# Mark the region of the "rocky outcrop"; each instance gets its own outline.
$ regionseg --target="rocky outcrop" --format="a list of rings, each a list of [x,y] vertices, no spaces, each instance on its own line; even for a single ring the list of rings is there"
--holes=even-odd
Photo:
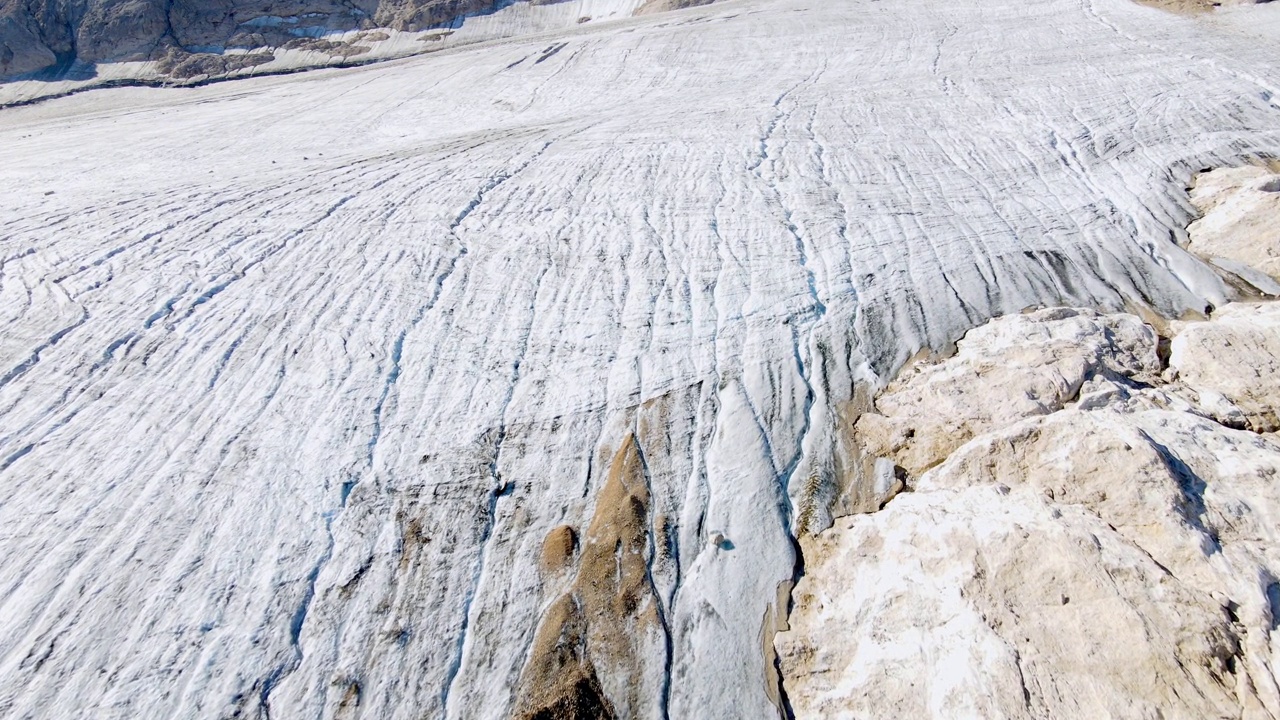
[[[1018,419],[1057,412],[1078,395],[1088,378],[1114,376],[1148,380],[1160,372],[1155,332],[1134,315],[1106,315],[1066,309],[1048,309],[1027,315],[1001,318],[970,332],[958,345],[957,356],[947,363],[919,363],[901,374],[877,400],[877,411],[861,415],[855,427],[856,440],[872,455],[890,459],[917,477],[974,437]],[[999,392],[1003,388],[1015,388],[1014,392]]]
[[[1217,169],[1199,174],[1190,192],[1191,199],[1203,216],[1188,227],[1189,249],[1205,258],[1215,265],[1234,274],[1272,294],[1280,292],[1280,225],[1280,174],[1262,166],[1247,165],[1242,167]],[[1259,279],[1258,271],[1266,275]]]
[[[1201,15],[1212,12],[1221,7],[1244,6],[1266,3],[1271,0],[1136,0],[1141,4],[1157,8],[1169,12],[1185,15]]]
[[[54,65],[60,55],[69,54],[73,46],[65,18],[54,12],[46,3],[41,6],[30,6],[23,0],[0,0],[0,78],[13,75],[32,72]]]
[[[845,518],[805,546],[806,574],[796,589],[790,630],[776,641],[796,717],[873,717],[900,716],[1014,718],[1069,717],[1259,718],[1280,716],[1274,626],[1280,614],[1279,449],[1275,437],[1227,427],[1219,419],[1244,417],[1251,428],[1270,429],[1280,397],[1273,371],[1280,357],[1280,304],[1233,305],[1209,321],[1175,326],[1173,369],[1160,374],[1159,337],[1136,317],[1060,309],[1002,318],[967,335],[956,356],[900,377],[877,401],[877,411],[858,425],[915,473],[910,489],[878,513]]]
[[[1171,342],[1170,367],[1180,381],[1195,390],[1198,403],[1225,425],[1272,433],[1280,429],[1280,422],[1277,418],[1277,390],[1280,386],[1280,315],[1271,304],[1238,304],[1230,304],[1214,315],[1214,322],[1186,324]]]

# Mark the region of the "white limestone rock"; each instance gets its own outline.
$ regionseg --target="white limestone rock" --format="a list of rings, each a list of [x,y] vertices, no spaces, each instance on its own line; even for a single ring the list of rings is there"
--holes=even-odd
[[[892,459],[915,477],[940,462],[956,448],[975,436],[1018,419],[1056,412],[1076,397],[1088,377],[1112,375],[1152,380],[1161,372],[1155,331],[1133,315],[1105,315],[1086,310],[1053,308],[999,318],[968,333],[957,345],[956,355],[942,362],[916,364],[894,380],[876,400],[874,413],[863,414],[857,422],[856,437],[867,453]]]
[[[936,447],[924,433],[962,429],[975,435],[878,513],[848,517],[804,545],[805,575],[795,588],[791,628],[776,639],[786,689],[797,717],[1068,718],[1271,718],[1280,715],[1275,666],[1280,640],[1272,635],[1280,605],[1280,445],[1264,436],[1222,426],[1197,401],[1213,392],[1151,379],[1155,351],[1155,333],[1116,333],[1137,320],[1129,316],[1091,317],[1093,332],[1029,362],[1019,343],[974,343],[975,338],[1032,337],[1037,324],[1049,335],[1062,312],[1003,318],[967,335],[956,357],[895,382],[881,399],[890,407],[902,396],[924,404],[938,390],[937,418],[914,437]],[[1060,378],[1058,357],[1075,358],[1086,348],[1101,372],[1079,384],[1079,399],[1049,412],[1022,411],[1029,397],[1043,397],[1044,377]],[[1212,333],[1221,322],[1237,336],[1271,322],[1258,308],[1229,306],[1220,319],[1183,325],[1182,333]],[[1219,375],[1248,374],[1261,356],[1280,357],[1272,345],[1254,345],[1252,355],[1219,354]],[[966,395],[983,413],[957,412],[939,378],[971,377]],[[1016,369],[987,377],[972,368],[1001,366]],[[1136,342],[1110,342],[1105,336],[1129,337]],[[1012,407],[1001,416],[984,409]]]
[[[1265,273],[1273,282],[1255,282],[1261,290],[1270,294],[1280,294],[1276,281],[1280,281],[1280,174],[1265,167],[1248,165],[1240,167],[1215,169],[1198,175],[1191,190],[1191,200],[1203,215],[1188,227],[1189,249],[1207,258],[1226,269],[1251,279],[1250,269]]]
[[[1260,432],[1276,432],[1280,427],[1280,303],[1232,303],[1215,312],[1213,322],[1184,324],[1171,342],[1170,368],[1176,372],[1179,380],[1206,397],[1219,397],[1227,401],[1224,420],[1230,424],[1230,412],[1238,409],[1249,427]]]

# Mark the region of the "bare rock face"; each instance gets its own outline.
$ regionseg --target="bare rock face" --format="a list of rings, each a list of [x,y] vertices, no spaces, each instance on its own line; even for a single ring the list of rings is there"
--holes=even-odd
[[[449,21],[459,16],[492,8],[498,4],[491,0],[382,0],[378,5],[373,17],[376,25],[380,27],[388,27],[399,30],[419,30]]]
[[[1213,323],[1188,323],[1172,341],[1170,363],[1180,381],[1197,390],[1202,401],[1226,409],[1219,411],[1218,418],[1227,424],[1241,424],[1261,433],[1280,431],[1280,399],[1276,390],[1280,387],[1280,307],[1273,303],[1233,303],[1215,314]]]
[[[916,470],[944,458],[877,514],[852,516],[806,543],[806,573],[796,588],[790,629],[775,642],[796,717],[1072,717],[1265,718],[1280,716],[1273,631],[1280,609],[1280,448],[1271,437],[1225,426],[1214,419],[1238,403],[1252,428],[1264,425],[1253,418],[1273,418],[1280,391],[1271,370],[1280,358],[1280,342],[1273,341],[1280,305],[1229,306],[1208,322],[1175,324],[1173,382],[1159,377],[1157,334],[1133,316],[1057,310],[999,319],[968,334],[955,357],[896,380],[876,403],[882,414],[867,430],[888,430],[893,456]]]
[[[153,0],[96,0],[89,5],[76,27],[76,59],[91,62],[107,60],[147,60],[167,31],[168,17],[166,3]]]
[[[205,46],[217,45],[227,40],[235,30],[238,19],[242,21],[249,18],[236,18],[236,0],[173,0],[170,9],[173,42],[182,47]],[[269,3],[259,3],[265,8],[269,7]]]
[[[1003,317],[970,332],[958,345],[957,356],[943,363],[918,364],[904,372],[876,401],[876,412],[863,414],[856,424],[856,440],[872,455],[889,458],[915,477],[945,459],[951,452],[975,436],[1014,420],[1056,412],[1075,397],[1086,379],[1100,374],[1152,379],[1160,370],[1155,331],[1136,317],[1125,315],[1104,315],[1085,310],[1054,308],[1022,316]],[[997,391],[1017,387],[1017,392]]]
[[[1204,215],[1188,227],[1189,249],[1225,269],[1247,275],[1250,268],[1260,271],[1276,281],[1280,281],[1280,197],[1280,175],[1262,166],[1216,169],[1199,175],[1191,192],[1191,200]]]
[[[30,72],[52,65],[57,59],[53,51],[40,41],[39,33],[30,18],[15,12],[8,12],[9,4],[2,4],[0,8],[0,77]]]

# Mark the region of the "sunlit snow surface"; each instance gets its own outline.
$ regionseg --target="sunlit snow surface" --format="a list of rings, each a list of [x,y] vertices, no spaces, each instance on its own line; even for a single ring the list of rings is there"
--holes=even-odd
[[[586,27],[556,40],[518,40],[363,68],[241,81],[188,90],[108,89],[0,113],[0,716],[116,718],[357,715],[371,718],[506,717],[543,607],[563,589],[545,584],[535,562],[548,529],[589,522],[610,456],[635,431],[652,495],[649,523],[675,527],[671,562],[650,562],[669,642],[633,676],[601,678],[605,688],[638,684],[642,717],[769,717],[763,621],[795,562],[789,535],[815,479],[831,486],[833,428],[856,379],[883,377],[923,345],[940,347],[985,318],[1039,304],[1152,305],[1171,314],[1222,300],[1219,280],[1171,243],[1190,216],[1183,186],[1193,170],[1280,151],[1279,46],[1272,8],[1257,25],[1180,18],[1118,0],[736,0],[707,8]]]

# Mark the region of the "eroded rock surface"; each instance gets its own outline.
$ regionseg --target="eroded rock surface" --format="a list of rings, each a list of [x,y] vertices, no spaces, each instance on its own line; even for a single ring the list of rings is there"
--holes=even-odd
[[[398,30],[423,29],[473,13],[493,10],[502,4],[493,0],[357,0],[348,3],[329,0],[222,0],[199,2],[183,0],[91,0],[84,4],[60,0],[8,0],[0,9],[0,22],[26,31],[3,36],[15,59],[7,66],[0,63],[0,77],[40,69],[61,60],[99,61],[148,59],[171,48],[281,46],[299,36],[288,32],[293,27],[341,30],[381,26]],[[18,57],[29,58],[18,64]]]
[[[1199,175],[1191,191],[1191,200],[1204,215],[1188,227],[1189,249],[1229,271],[1246,276],[1246,280],[1253,279],[1256,271],[1264,272],[1273,282],[1267,283],[1265,279],[1259,284],[1263,290],[1274,294],[1280,291],[1274,281],[1280,281],[1280,196],[1280,174],[1262,166],[1247,165],[1242,167],[1216,169]]]
[[[1005,316],[970,332],[959,342],[956,356],[947,362],[915,364],[894,381],[876,401],[875,412],[864,413],[857,422],[855,436],[871,455],[889,458],[915,476],[944,460],[951,452],[975,436],[1018,419],[1057,412],[1078,395],[1083,383],[1091,377],[1120,376],[1152,380],[1160,371],[1155,331],[1132,315],[1104,315],[1090,311],[1057,308],[1038,311],[1026,316]]]
[[[1280,431],[1280,421],[1277,417],[1277,390],[1280,386],[1280,314],[1273,303],[1233,303],[1214,314],[1214,322],[1185,324],[1171,343],[1170,365],[1180,380],[1198,392],[1202,404],[1216,410],[1218,419],[1229,425],[1243,425],[1260,432]]]
[[[1209,321],[1185,324],[1173,341],[1180,380],[1167,382],[1159,374],[1157,335],[1134,316],[1057,309],[999,319],[967,335],[955,357],[898,379],[876,403],[888,416],[875,421],[895,439],[885,447],[916,471],[945,456],[879,513],[846,518],[805,546],[806,575],[796,587],[790,630],[776,641],[796,717],[874,717],[899,716],[1013,718],[1073,717],[1270,718],[1279,715],[1274,627],[1280,612],[1280,445],[1270,436],[1224,426],[1215,417],[1274,418],[1280,387],[1271,377],[1280,349],[1273,339],[1280,305],[1230,306]]]

